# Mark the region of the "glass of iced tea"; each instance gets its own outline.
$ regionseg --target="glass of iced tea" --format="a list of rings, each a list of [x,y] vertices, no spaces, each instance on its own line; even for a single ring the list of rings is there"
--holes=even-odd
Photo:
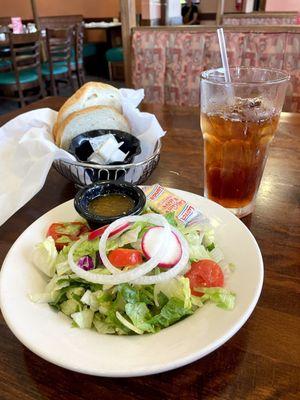
[[[285,72],[279,70],[256,68],[236,67],[230,69],[231,83],[225,83],[223,68],[205,71],[201,74],[201,126],[204,142],[204,195],[210,199],[222,205],[239,217],[243,217],[253,211],[256,197],[268,154],[268,149],[277,128],[284,100],[289,77]]]

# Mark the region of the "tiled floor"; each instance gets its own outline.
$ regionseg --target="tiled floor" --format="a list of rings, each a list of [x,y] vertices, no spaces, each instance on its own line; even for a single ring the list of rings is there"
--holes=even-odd
[[[19,108],[17,103],[13,101],[5,100],[0,99],[0,115],[1,115]],[[116,87],[121,88],[119,87],[124,87],[124,82],[118,81],[108,81],[104,79],[97,76],[87,76],[87,74],[85,78],[86,82],[93,81],[99,81],[110,84]],[[60,91],[59,95],[64,96],[70,96],[72,93],[71,87],[60,84]]]

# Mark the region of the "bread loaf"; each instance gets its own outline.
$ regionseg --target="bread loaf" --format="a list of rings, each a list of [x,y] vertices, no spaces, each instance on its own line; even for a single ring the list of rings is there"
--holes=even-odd
[[[64,119],[62,123],[56,125],[55,133],[55,141],[57,145],[67,150],[68,149],[73,138],[88,131],[99,129],[112,129],[119,130],[130,133],[130,127],[126,118],[114,107],[100,106],[92,106],[79,111],[74,112]]]
[[[58,114],[57,121],[57,127],[70,115],[73,113],[92,106],[96,106],[100,105],[105,106],[112,106],[120,112],[122,112],[121,97],[119,90],[114,87],[110,85],[98,82],[88,82],[75,92],[64,104],[61,108]]]

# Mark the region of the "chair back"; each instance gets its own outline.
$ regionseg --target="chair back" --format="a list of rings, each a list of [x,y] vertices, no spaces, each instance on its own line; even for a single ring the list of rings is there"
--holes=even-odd
[[[49,65],[50,73],[51,75],[53,72],[53,68],[55,63],[64,63],[71,71],[71,52],[73,39],[73,35],[74,27],[72,26],[68,28],[54,29],[46,29],[46,35],[47,53]]]
[[[0,17],[0,26],[9,26],[7,25],[11,24],[11,17]]]
[[[5,34],[10,32],[10,30],[8,26],[4,25],[2,26],[0,22],[0,33],[4,33]]]
[[[39,20],[41,29],[53,29],[68,28],[77,24],[83,22],[83,16],[81,15],[65,15],[63,16],[57,16],[39,17]]]
[[[11,70],[11,65],[10,48],[7,46],[0,46],[0,68],[0,72],[6,72]],[[2,27],[1,22],[1,17],[0,20],[0,34],[1,38],[0,45],[2,41],[6,41],[8,39],[8,35],[6,34],[10,33],[10,31],[9,27],[4,25]]]
[[[83,54],[84,34],[84,25],[81,21],[81,23],[77,23],[75,27],[75,59],[77,71],[79,68],[79,63],[82,63],[83,59]]]
[[[20,84],[19,76],[21,71],[36,69],[41,85],[42,85],[41,71],[40,50],[40,32],[33,32],[35,33],[19,34],[8,33],[12,68],[15,74],[17,86],[21,85]]]

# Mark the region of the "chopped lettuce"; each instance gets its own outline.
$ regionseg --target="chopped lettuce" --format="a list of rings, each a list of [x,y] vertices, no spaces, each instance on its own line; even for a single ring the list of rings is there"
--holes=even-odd
[[[189,245],[190,253],[190,261],[192,262],[197,261],[201,259],[210,259],[212,258],[209,252],[211,250],[214,248],[214,233],[213,229],[206,227],[201,226],[198,224],[190,224],[186,226],[178,221],[175,216],[174,212],[164,215],[170,224],[175,227],[183,234]]]
[[[36,245],[33,252],[32,259],[34,264],[37,268],[48,276],[53,277],[55,270],[55,264],[58,254],[55,245],[54,239],[50,235],[42,242]]]
[[[50,303],[55,301],[56,299],[56,297],[54,293],[49,293],[45,292],[43,293],[39,293],[29,294],[29,297],[32,302],[37,303]]]
[[[84,289],[83,287],[73,286],[66,291],[66,295],[68,299],[81,299],[84,293]]]
[[[201,288],[201,292],[205,293],[204,294],[201,298],[202,302],[209,300],[213,302],[219,307],[226,310],[231,310],[234,308],[235,304],[235,299],[236,295],[232,292],[227,289],[218,287],[212,287],[210,288]]]
[[[214,230],[211,228],[207,228],[204,233],[203,242],[203,244],[206,248],[210,246],[214,243],[215,238],[214,237]]]
[[[85,291],[85,292],[80,299],[80,301],[84,304],[91,306],[91,295],[92,293],[89,289]]]
[[[151,322],[152,316],[150,311],[145,303],[141,302],[136,302],[138,303],[127,303],[125,306],[125,311],[127,315],[130,319],[134,326],[143,333],[144,332],[154,333],[155,331],[154,325]]]
[[[108,252],[115,249],[120,248],[121,248],[132,243],[134,243],[138,240],[139,234],[142,228],[139,224],[138,226],[132,228],[126,231],[118,237],[117,238],[111,237],[113,238],[108,239],[107,243],[106,248]]]
[[[211,259],[210,254],[207,250],[204,245],[201,244],[199,235],[195,232],[186,235],[186,239],[189,245],[190,253],[190,261],[192,262],[197,261],[201,259]]]
[[[197,307],[198,308],[202,307],[204,304],[202,300],[202,297],[191,295],[191,301],[192,305]]]
[[[81,311],[71,314],[71,317],[75,323],[75,327],[76,326],[80,328],[85,329],[91,328],[93,321],[94,313],[92,310],[88,309]]]
[[[82,226],[82,225],[75,223],[64,223],[60,225],[58,224],[56,228],[55,229],[57,233],[68,235],[78,235],[79,232]]]
[[[100,314],[95,312],[93,320],[93,324],[96,329],[98,333],[103,334],[114,334],[115,332],[115,330],[113,326],[102,320]]]
[[[57,275],[62,276],[60,275],[71,274],[72,272],[72,271],[69,265],[68,261],[63,261],[65,262],[58,263],[57,262],[55,266]]]
[[[99,248],[99,239],[97,238],[93,240],[87,240],[83,242],[78,246],[74,252],[74,260],[76,261],[80,258],[84,256],[90,256],[95,257],[95,255]]]
[[[176,219],[175,212],[170,212],[165,214],[164,215],[165,219],[167,220],[169,224],[175,227],[178,227],[179,225],[179,221]]]
[[[135,286],[128,284],[120,284],[122,285],[118,285],[118,289],[120,292],[123,298],[126,303],[132,303],[143,302],[146,304],[153,305],[154,303],[154,291],[153,286],[149,285],[150,286]]]
[[[60,309],[65,315],[70,316],[75,313],[81,311],[82,307],[80,303],[74,299],[68,299],[60,304]]]
[[[182,319],[184,317],[194,313],[191,309],[184,307],[184,302],[178,298],[172,297],[162,308],[159,314],[154,316],[151,321],[154,325],[163,328],[167,327]]]
[[[124,317],[119,311],[116,311],[116,317],[121,324],[128,329],[136,333],[137,334],[143,334],[143,331],[138,328]]]
[[[182,300],[184,303],[184,307],[188,309],[191,308],[191,292],[190,288],[189,279],[185,277],[181,276],[165,282],[157,283],[154,287],[154,294],[155,304],[159,307],[159,302],[158,293],[163,293],[169,300],[173,297]]]

